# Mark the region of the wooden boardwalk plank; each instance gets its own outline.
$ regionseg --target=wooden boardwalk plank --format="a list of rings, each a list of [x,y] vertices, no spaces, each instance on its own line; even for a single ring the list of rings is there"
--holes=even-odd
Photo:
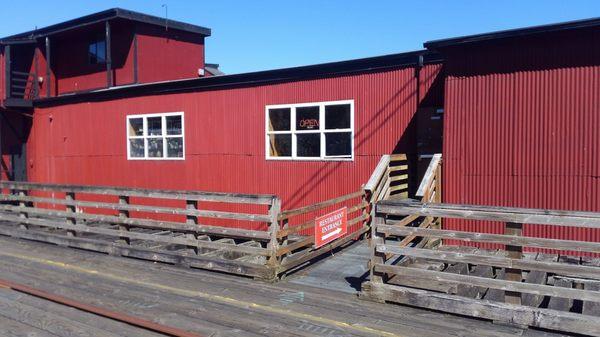
[[[149,264],[143,261],[117,258],[83,251],[66,249],[54,246],[0,238],[0,273],[17,270],[22,278],[34,276],[44,269],[44,278],[52,277],[61,281],[60,289],[68,293],[73,282],[79,285],[78,295],[84,296],[92,284],[101,284],[121,290],[110,297],[116,299],[123,295],[121,306],[127,307],[128,303],[147,303],[141,300],[160,294],[160,300],[165,302],[170,314],[161,311],[163,319],[183,324],[178,328],[201,323],[209,327],[207,337],[220,328],[209,320],[215,315],[214,320],[227,321],[232,332],[242,323],[235,322],[238,316],[261,322],[265,316],[256,313],[262,310],[249,306],[249,302],[273,310],[270,320],[282,320],[290,334],[314,336],[316,331],[323,331],[322,335],[335,336],[357,335],[354,329],[339,331],[339,326],[312,321],[310,317],[336,322],[342,322],[365,329],[378,328],[398,336],[506,336],[521,334],[528,336],[543,336],[541,333],[494,325],[476,320],[439,314],[415,308],[383,305],[362,301],[358,302],[355,296],[326,289],[321,289],[285,282],[267,284],[241,278],[194,270],[187,270],[160,264]],[[220,308],[210,301],[201,301],[192,296],[176,296],[170,290],[152,287],[148,290],[138,284],[127,284],[123,286],[111,279],[106,279],[107,275],[153,284],[161,287],[165,286],[184,291],[198,291],[212,296],[231,298],[246,304],[242,307],[232,308],[220,301]],[[53,260],[78,268],[97,271],[93,274],[69,271],[63,266],[30,261],[14,257],[20,254]],[[303,300],[283,301],[282,296],[293,297],[297,294],[304,294]],[[94,296],[103,296],[108,288],[97,288]],[[260,335],[284,336],[270,329]],[[387,336],[375,331],[365,336]],[[47,283],[42,279],[38,279],[40,285]],[[224,336],[227,334],[216,334],[213,336]],[[237,332],[237,335],[251,335]],[[129,294],[131,287],[135,293]],[[293,313],[301,316],[288,316]],[[15,255],[10,257],[2,253]],[[230,313],[223,315],[223,311]]]

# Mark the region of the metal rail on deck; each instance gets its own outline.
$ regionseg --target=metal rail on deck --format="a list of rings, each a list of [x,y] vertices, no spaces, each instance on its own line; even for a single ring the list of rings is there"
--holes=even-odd
[[[110,310],[100,307],[84,303],[68,298],[50,293],[24,285],[13,282],[8,280],[0,279],[0,287],[4,287],[56,303],[71,307],[80,310],[121,322],[155,332],[174,337],[202,337],[201,335],[191,332],[157,323],[141,318],[129,315],[125,313]]]

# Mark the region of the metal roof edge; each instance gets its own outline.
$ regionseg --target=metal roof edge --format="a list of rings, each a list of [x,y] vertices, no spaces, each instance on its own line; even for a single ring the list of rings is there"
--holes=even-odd
[[[112,8],[104,11],[94,13],[48,26],[29,31],[0,38],[0,42],[4,41],[24,38],[39,37],[50,35],[67,30],[75,29],[95,22],[119,18],[155,25],[164,26],[165,22],[168,22],[168,26],[173,29],[195,33],[207,36],[211,36],[211,29],[204,27],[178,21],[169,19],[165,21],[165,18],[150,15],[120,8]]]
[[[433,49],[479,42],[524,36],[552,32],[579,29],[600,26],[600,17],[595,17],[593,18],[549,24],[505,30],[450,38],[433,40],[425,42],[423,46],[428,49]]]
[[[75,93],[61,96],[46,98],[41,98],[34,101],[34,106],[69,104],[75,101],[85,101],[95,99],[108,99],[118,97],[129,97],[139,95],[150,95],[193,91],[216,90],[234,87],[258,85],[310,79],[325,77],[376,71],[381,71],[422,64],[442,63],[443,59],[439,53],[426,50],[420,50],[409,52],[327,63],[277,69],[253,72],[168,81],[129,85]]]

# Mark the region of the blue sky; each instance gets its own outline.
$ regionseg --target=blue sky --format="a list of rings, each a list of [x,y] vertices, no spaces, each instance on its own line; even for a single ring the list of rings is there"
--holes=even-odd
[[[0,14],[0,37],[59,22],[113,7],[120,7],[160,16],[166,14],[161,4],[167,4],[169,18],[209,27],[213,30],[213,35],[207,39],[207,62],[221,63],[221,69],[227,73],[235,73],[310,64],[380,55],[420,49],[424,41],[441,38],[600,16],[600,0],[499,0],[395,1],[391,0],[369,1],[347,0],[266,1],[198,0],[111,0],[93,1],[89,0],[49,1],[12,1]]]

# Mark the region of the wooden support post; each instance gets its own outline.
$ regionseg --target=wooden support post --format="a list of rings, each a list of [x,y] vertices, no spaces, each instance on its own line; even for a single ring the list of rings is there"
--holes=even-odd
[[[505,225],[505,235],[522,236],[522,224],[518,223],[507,222]],[[506,268],[505,272],[506,274],[506,280],[520,282],[522,281],[522,271],[519,269],[510,268]],[[521,305],[521,293],[512,291],[505,291],[505,302],[510,304]],[[508,253],[508,257],[514,259],[522,259],[522,247],[518,246],[506,245],[505,249]]]
[[[5,98],[10,98],[11,96],[11,83],[12,85],[11,74],[12,69],[11,66],[11,47],[10,45],[6,45],[4,49],[5,71]]]
[[[189,210],[197,210],[198,208],[198,201],[196,200],[186,200],[186,209]],[[186,223],[188,224],[197,225],[198,223],[197,216],[193,215],[186,215]],[[191,252],[196,255],[200,252],[199,251],[197,246],[189,246]],[[195,233],[189,233],[185,236],[191,239],[196,240],[198,239]]]
[[[28,214],[26,211],[22,211],[18,213],[20,218],[26,219],[28,218]],[[27,196],[27,192],[24,190],[20,190],[19,189],[18,194],[21,197],[25,197]],[[28,206],[26,201],[22,200],[20,201],[19,202],[19,207],[21,207],[25,208]],[[23,223],[22,223],[18,226],[22,229],[28,229],[28,228],[27,224]]]
[[[119,196],[119,205],[129,205],[129,197],[127,196]],[[119,210],[118,214],[120,218],[129,218],[129,211],[127,210],[119,209]],[[125,232],[129,231],[129,226],[125,224],[120,224],[119,227],[119,231],[123,231]],[[128,245],[130,244],[130,239],[127,237],[119,237],[120,242],[124,243]]]
[[[107,87],[111,87],[114,86],[114,80],[112,70],[112,38],[110,22],[106,20],[105,25],[105,32],[106,54],[106,63],[107,83]]]
[[[45,47],[46,69],[46,97],[51,97],[52,92],[51,85],[51,46],[49,37],[45,37]]]
[[[66,192],[65,195],[65,199],[68,201],[74,201],[75,199],[75,193],[71,192]],[[67,204],[65,207],[67,212],[71,213],[75,213],[76,211],[76,206]],[[76,219],[71,217],[67,217],[65,221],[69,224],[74,225],[76,224]],[[77,235],[75,231],[67,231],[67,235],[73,237]]]
[[[386,275],[375,271],[375,264],[384,264],[386,260],[386,253],[381,253],[376,251],[376,246],[380,244],[385,244],[385,235],[378,232],[378,225],[386,223],[382,215],[376,215],[372,223],[371,228],[371,240],[370,244],[371,256],[369,270],[370,268],[370,281],[374,283],[383,283],[387,281],[385,276]]]
[[[442,163],[441,158],[436,169],[435,184],[435,195],[434,202],[437,203],[442,203]],[[440,229],[442,228],[442,223],[443,219],[442,217],[438,217],[436,222],[437,224],[437,228]]]
[[[281,202],[279,198],[274,198],[269,208],[269,215],[271,219],[269,226],[270,240],[267,245],[267,249],[269,250],[270,254],[268,258],[267,265],[271,267],[276,272],[272,276],[274,280],[278,276],[276,271],[279,266],[280,262],[277,256],[277,251],[280,246],[277,236],[280,229],[278,220],[281,210]]]

